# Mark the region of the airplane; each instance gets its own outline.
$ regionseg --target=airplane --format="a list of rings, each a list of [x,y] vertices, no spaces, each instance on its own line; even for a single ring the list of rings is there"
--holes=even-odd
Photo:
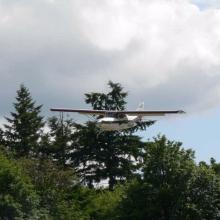
[[[65,112],[74,112],[87,115],[98,116],[97,121],[97,125],[101,130],[106,131],[119,131],[128,129],[136,126],[142,122],[143,122],[143,116],[163,116],[169,114],[181,114],[186,113],[182,110],[166,111],[144,111],[144,103],[141,103],[137,109],[137,110],[132,111],[120,110],[97,110],[77,109],[57,108],[53,108],[49,109],[52,111]]]

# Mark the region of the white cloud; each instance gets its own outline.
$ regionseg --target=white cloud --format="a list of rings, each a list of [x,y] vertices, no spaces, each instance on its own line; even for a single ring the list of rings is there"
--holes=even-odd
[[[220,1],[218,0],[191,0],[191,2],[197,5],[202,9],[213,8],[220,7]]]
[[[121,82],[131,94],[130,100],[145,100],[151,108],[178,107],[194,110],[201,109],[208,109],[218,105],[220,98],[220,10],[213,8],[206,10],[201,10],[188,0],[121,0],[67,1],[49,0],[29,1],[25,0],[9,1],[2,1],[0,3],[0,85],[3,92],[0,96],[5,108],[2,112],[6,112],[9,107],[19,83],[24,82],[33,92],[34,96],[47,107],[58,103],[70,106],[82,103],[83,93],[104,88],[106,82],[110,79]]]

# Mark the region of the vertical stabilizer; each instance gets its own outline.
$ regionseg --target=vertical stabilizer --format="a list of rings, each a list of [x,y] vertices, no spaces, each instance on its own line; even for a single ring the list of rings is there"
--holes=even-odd
[[[143,111],[144,109],[144,102],[141,102],[136,110],[139,111]]]

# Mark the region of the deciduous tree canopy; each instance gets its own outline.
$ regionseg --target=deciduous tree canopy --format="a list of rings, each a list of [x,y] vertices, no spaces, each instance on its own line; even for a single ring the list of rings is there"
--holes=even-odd
[[[201,166],[197,166],[194,161],[194,153],[190,150],[185,150],[181,148],[181,143],[169,141],[165,136],[154,138],[154,141],[146,144],[145,153],[145,158],[143,166],[143,177],[136,180],[129,185],[127,192],[127,197],[124,198],[121,205],[122,210],[120,219],[135,219],[139,220],[154,219],[162,220],[179,219],[219,219],[220,215],[220,177],[215,175],[211,167],[202,165]]]

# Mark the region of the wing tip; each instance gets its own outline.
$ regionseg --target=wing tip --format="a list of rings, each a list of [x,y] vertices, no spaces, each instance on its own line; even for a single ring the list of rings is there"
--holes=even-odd
[[[58,108],[50,108],[50,111],[52,111],[65,112],[66,110],[67,109]]]
[[[186,112],[182,110],[178,110],[178,113],[181,114],[186,114]]]

